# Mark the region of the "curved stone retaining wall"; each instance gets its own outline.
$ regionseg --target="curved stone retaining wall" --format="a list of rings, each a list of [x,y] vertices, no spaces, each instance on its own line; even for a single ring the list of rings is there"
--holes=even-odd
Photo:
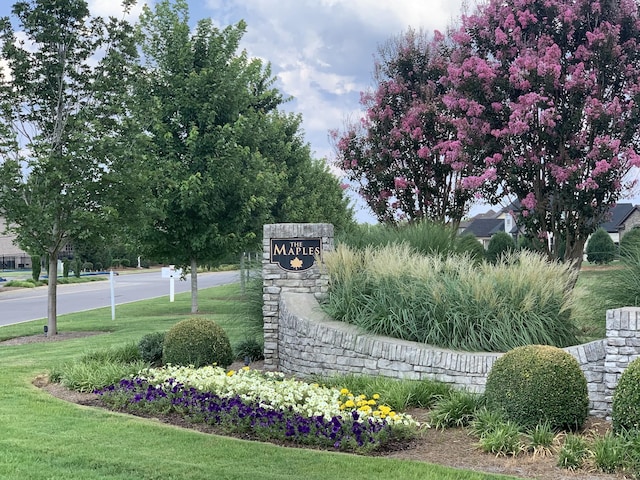
[[[321,311],[317,299],[327,295],[329,282],[328,273],[321,268],[322,252],[333,250],[333,226],[329,224],[275,224],[264,226],[263,245],[263,299],[265,368],[303,376],[315,374],[356,373],[415,379],[431,378],[478,392],[484,391],[487,375],[495,360],[502,354],[461,352],[431,347],[423,344],[370,335],[351,325],[332,320]],[[619,378],[629,363],[640,356],[640,308],[624,308],[608,311],[606,321],[606,339],[564,349],[577,359],[587,379],[591,414],[606,418],[610,417],[613,394]],[[271,247],[273,241],[303,242],[310,239],[321,245],[321,253],[307,270],[285,269],[273,262]]]
[[[420,343],[399,340],[369,334],[352,325],[333,320],[320,310],[320,306],[313,294],[288,292],[282,292],[280,299],[278,348],[279,352],[279,371],[304,376],[316,374],[327,375],[338,373],[381,375],[398,378],[417,379],[433,379],[478,392],[483,392],[488,372],[501,353],[476,353],[455,351],[428,346]],[[616,334],[620,334],[620,328],[624,327],[622,341],[600,340],[564,349],[577,359],[587,379],[590,399],[590,414],[602,417],[609,417],[613,389],[625,365],[638,355],[639,348],[637,326],[640,309],[621,309],[608,312],[607,324],[618,327]],[[616,347],[609,343],[623,343]]]

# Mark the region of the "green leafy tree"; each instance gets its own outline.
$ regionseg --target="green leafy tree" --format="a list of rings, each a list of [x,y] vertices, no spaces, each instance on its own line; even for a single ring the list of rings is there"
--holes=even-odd
[[[12,9],[13,18],[0,19],[0,53],[3,66],[0,82],[0,211],[14,231],[19,245],[31,253],[48,257],[48,336],[57,334],[56,280],[59,255],[71,238],[87,238],[110,229],[123,220],[119,212],[140,212],[142,190],[139,181],[145,177],[136,161],[138,130],[128,117],[127,86],[134,76],[137,52],[133,28],[127,22],[113,18],[91,17],[85,0],[33,0],[16,2]],[[124,0],[125,11],[133,5],[133,0]],[[128,207],[120,208],[125,201]]]
[[[600,264],[607,264],[614,260],[616,252],[616,247],[610,235],[602,228],[598,228],[590,238],[587,244],[587,260],[590,262]]]
[[[149,121],[146,126],[157,161],[158,183],[156,188],[157,212],[152,227],[144,231],[144,243],[153,257],[168,260],[187,269],[191,276],[192,313],[197,312],[197,268],[199,263],[209,261],[213,262],[231,253],[240,251],[257,237],[252,227],[269,219],[279,176],[264,154],[242,141],[252,135],[260,135],[268,116],[282,101],[281,95],[272,86],[273,80],[268,66],[238,50],[239,43],[245,30],[244,22],[218,30],[209,19],[199,21],[194,31],[190,29],[187,4],[184,0],[171,1],[158,2],[153,9],[146,7],[140,20],[144,56],[149,71],[139,86],[140,117]]]

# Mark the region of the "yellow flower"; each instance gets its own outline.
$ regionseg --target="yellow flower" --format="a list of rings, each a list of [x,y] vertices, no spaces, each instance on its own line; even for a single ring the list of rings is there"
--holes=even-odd
[[[349,390],[345,388],[343,388],[340,390],[340,394],[343,395],[347,395],[349,394]]]
[[[368,401],[368,405],[376,405],[376,401],[372,399]]]
[[[344,404],[345,407],[348,408],[354,408],[356,406],[353,400],[349,399]]]
[[[250,367],[248,366],[244,366],[243,365],[242,370],[247,371],[251,370],[250,369]]]
[[[371,397],[375,400],[378,400],[380,397],[380,395],[376,393]]]
[[[233,370],[229,370],[226,375],[229,377],[233,376],[235,373],[235,371]]]

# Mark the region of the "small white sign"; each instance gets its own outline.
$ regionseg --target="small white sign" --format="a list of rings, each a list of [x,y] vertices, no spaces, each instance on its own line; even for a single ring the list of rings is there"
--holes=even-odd
[[[162,278],[180,278],[182,274],[182,269],[177,269],[176,270],[175,265],[171,265],[168,267],[163,267],[161,268],[161,272]]]

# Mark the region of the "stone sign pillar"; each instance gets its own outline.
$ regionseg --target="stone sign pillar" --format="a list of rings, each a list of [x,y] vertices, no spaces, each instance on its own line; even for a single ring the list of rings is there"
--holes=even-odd
[[[606,419],[610,419],[611,408],[613,401],[613,395],[619,379],[624,371],[632,361],[640,357],[640,307],[625,307],[607,311],[606,322],[606,354],[604,366],[605,376],[604,380],[605,386],[605,400],[609,414]]]
[[[303,293],[312,293],[319,299],[326,295],[328,288],[328,274],[322,271],[318,262],[322,262],[323,252],[333,250],[334,230],[332,224],[270,224],[263,227],[263,301],[265,370],[278,370],[279,366],[279,305],[281,292],[288,291]]]

